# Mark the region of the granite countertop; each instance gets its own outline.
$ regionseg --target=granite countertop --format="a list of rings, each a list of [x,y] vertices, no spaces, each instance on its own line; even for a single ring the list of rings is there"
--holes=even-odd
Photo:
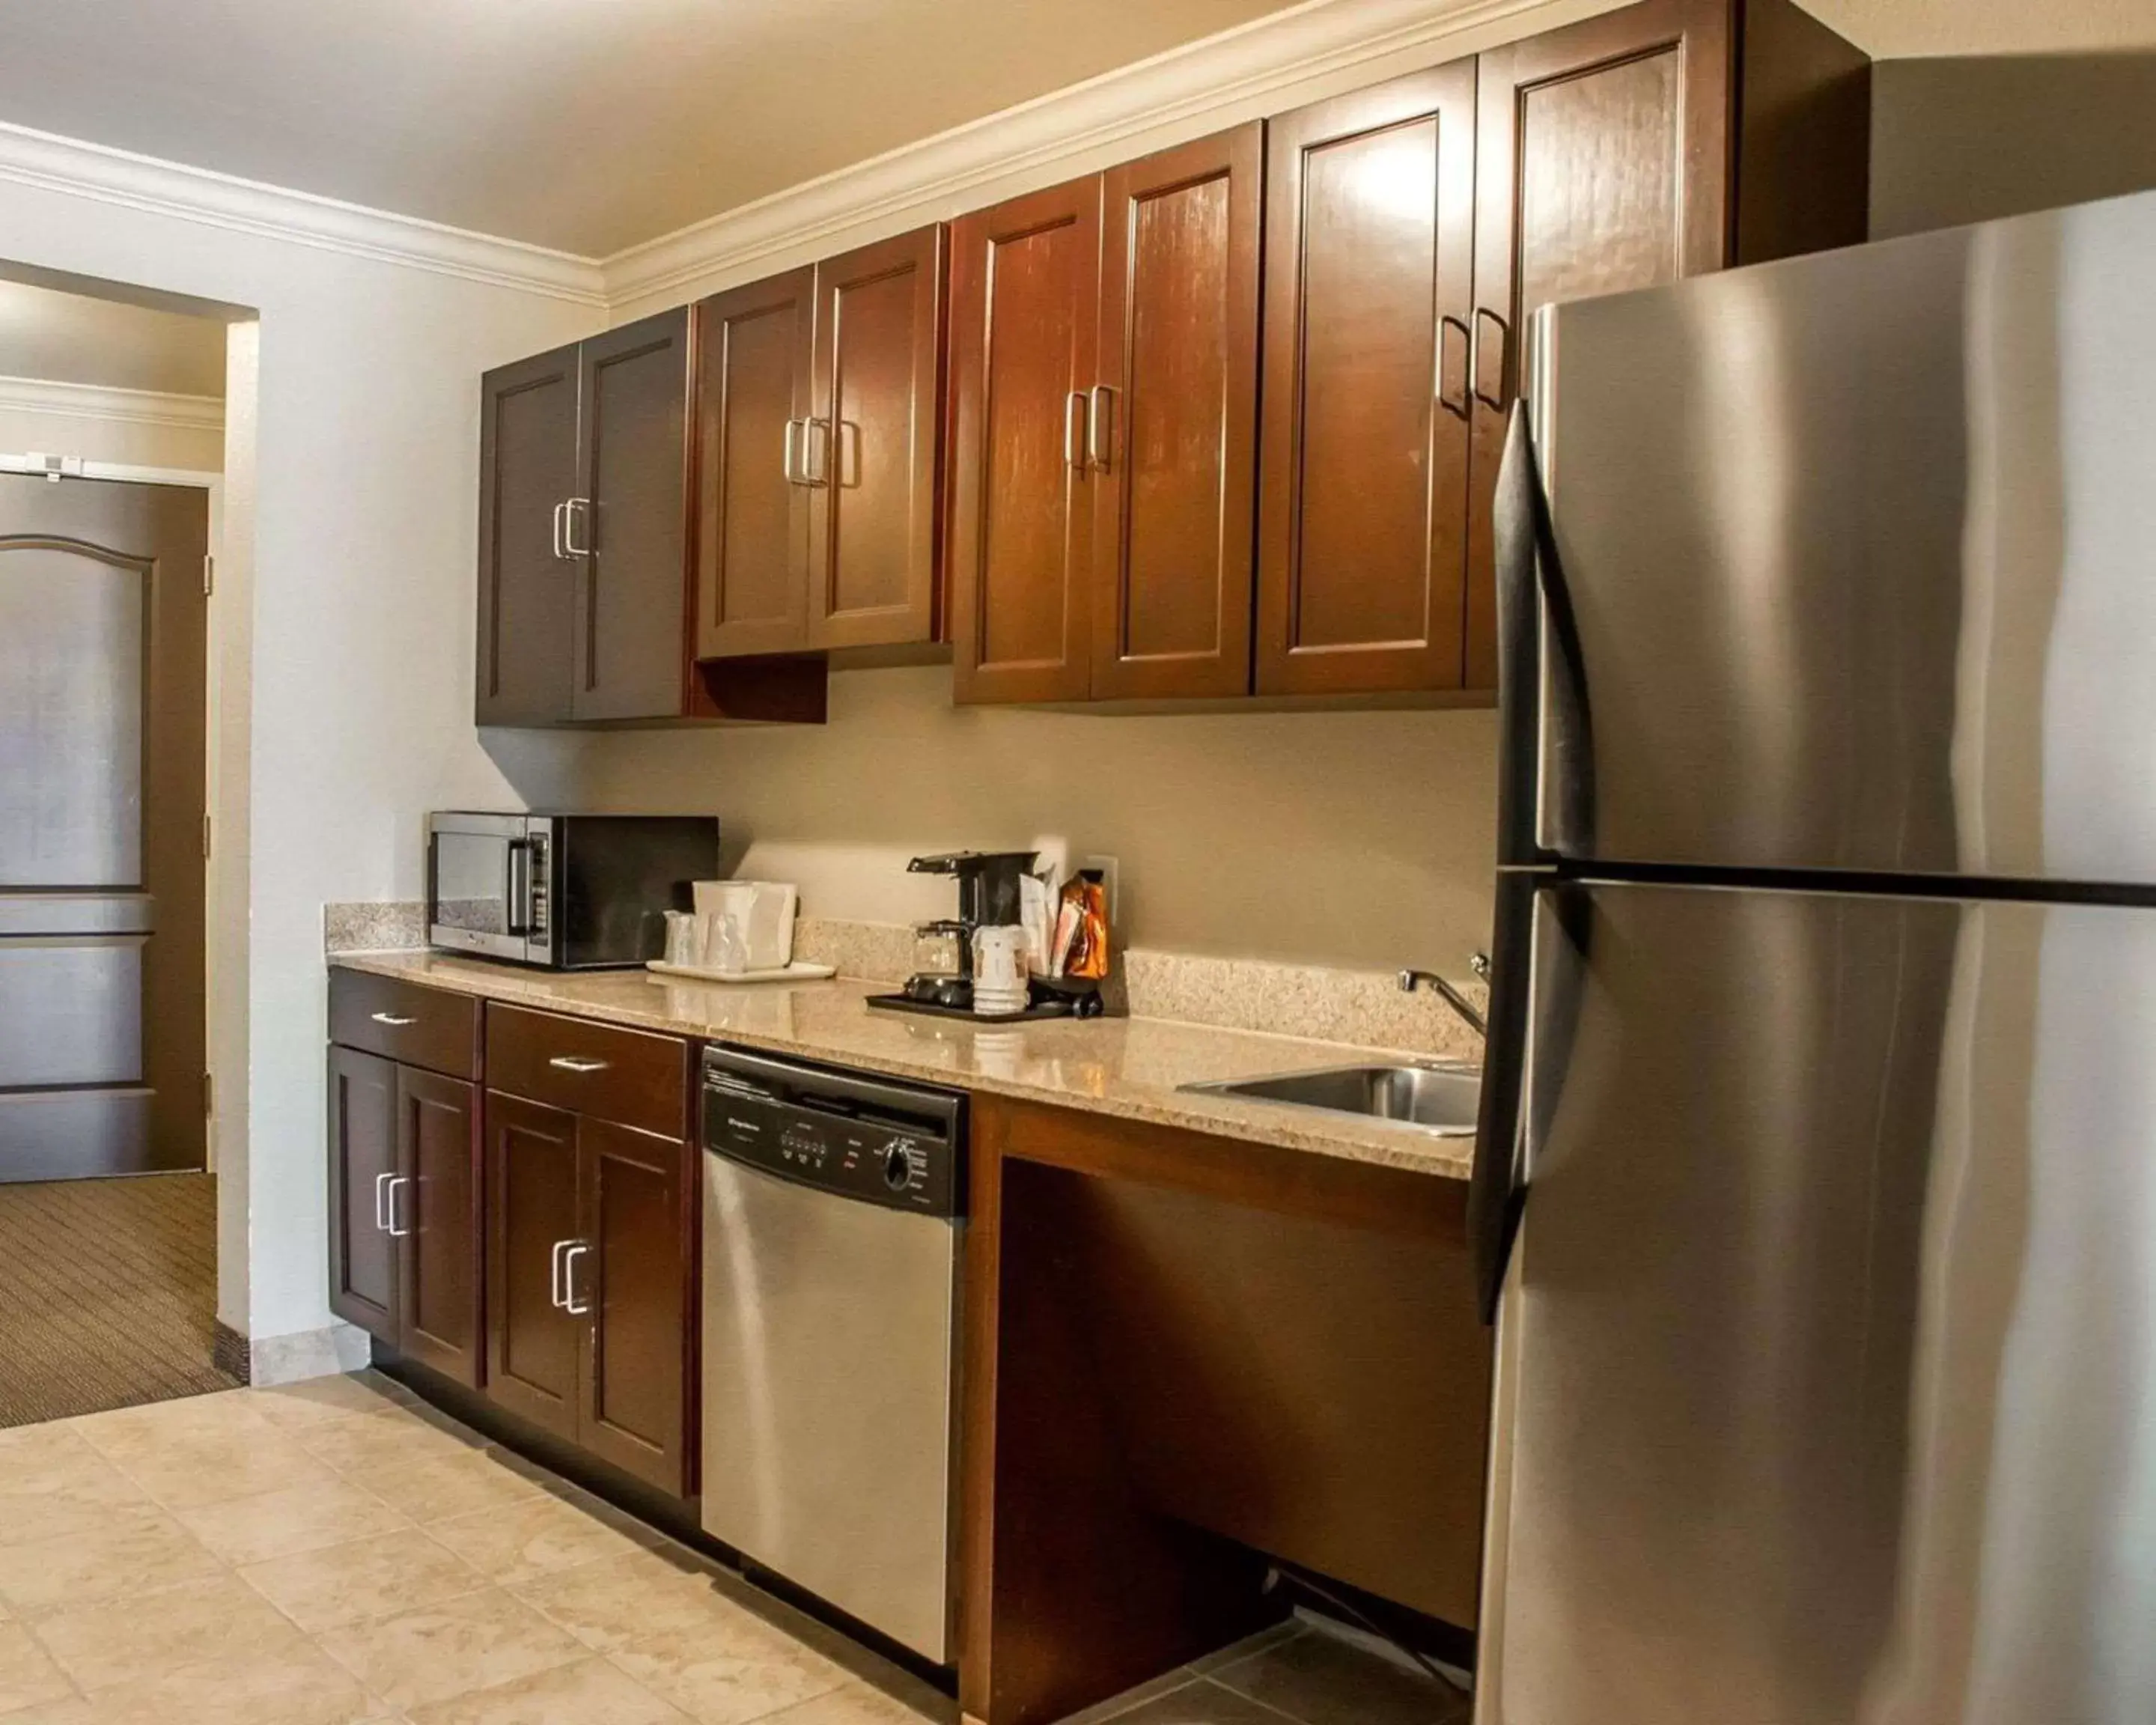
[[[729,985],[669,979],[643,971],[566,974],[533,971],[424,951],[337,953],[330,964],[533,1008],[790,1055],[838,1065],[1462,1180],[1471,1167],[1472,1137],[1440,1137],[1413,1129],[1296,1107],[1179,1090],[1183,1084],[1283,1073],[1400,1056],[1383,1050],[1147,1018],[1053,1020],[997,1027],[869,1009],[865,999],[891,985],[850,980]]]

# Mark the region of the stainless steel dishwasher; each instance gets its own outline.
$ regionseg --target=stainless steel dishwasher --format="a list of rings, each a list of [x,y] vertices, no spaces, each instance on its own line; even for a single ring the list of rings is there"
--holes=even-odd
[[[964,1098],[950,1093],[714,1046],[703,1055],[702,1527],[747,1557],[932,1661],[952,1662],[952,1539],[958,1252],[963,1207]]]

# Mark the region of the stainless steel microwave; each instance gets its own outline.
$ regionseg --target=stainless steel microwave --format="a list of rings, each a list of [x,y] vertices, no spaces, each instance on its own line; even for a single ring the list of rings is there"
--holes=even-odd
[[[716,818],[445,812],[430,816],[427,877],[429,943],[436,948],[562,970],[637,966],[663,953],[666,911],[691,909],[692,883],[717,876],[720,829]]]

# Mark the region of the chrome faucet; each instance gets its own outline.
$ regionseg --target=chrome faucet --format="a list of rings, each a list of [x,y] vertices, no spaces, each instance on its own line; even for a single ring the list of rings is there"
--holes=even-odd
[[[1404,992],[1414,993],[1419,985],[1427,984],[1438,993],[1449,1006],[1477,1035],[1486,1038],[1487,1028],[1485,1018],[1450,982],[1435,973],[1405,968],[1398,973],[1399,986]],[[1486,981],[1490,973],[1490,961],[1486,954],[1479,952],[1474,954],[1470,964],[1477,978]]]

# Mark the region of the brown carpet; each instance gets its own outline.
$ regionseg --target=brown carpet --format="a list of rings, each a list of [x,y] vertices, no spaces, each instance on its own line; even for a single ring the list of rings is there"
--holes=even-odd
[[[0,1427],[7,1427],[230,1388],[238,1382],[213,1364],[215,1304],[215,1178],[208,1173],[182,1173],[0,1186]]]

